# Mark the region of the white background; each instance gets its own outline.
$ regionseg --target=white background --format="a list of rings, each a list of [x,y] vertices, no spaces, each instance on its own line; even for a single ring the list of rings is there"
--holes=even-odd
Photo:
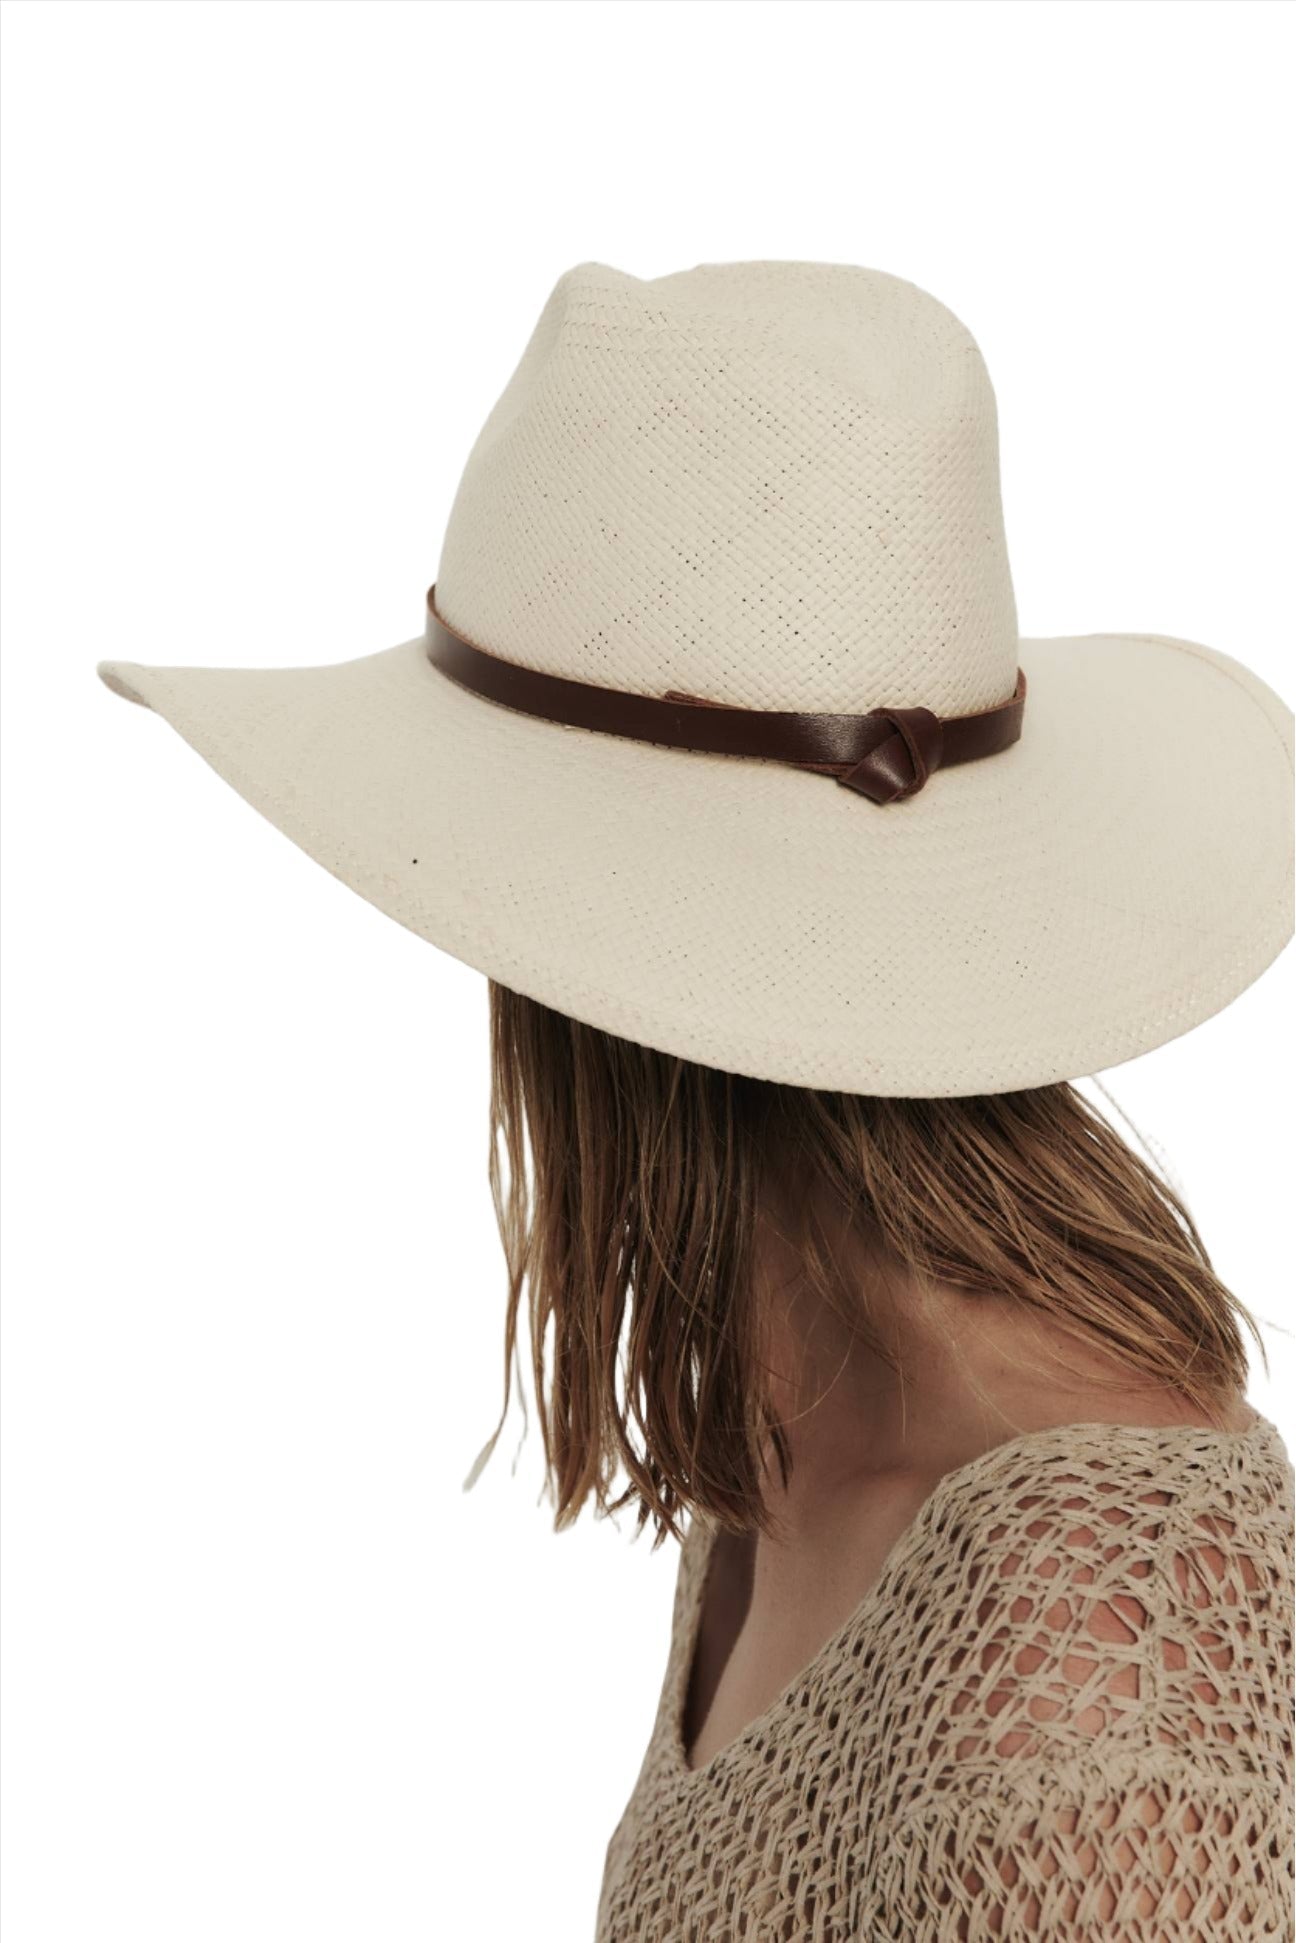
[[[675,1555],[592,1518],[556,1543],[539,1494],[539,1438],[516,1409],[477,1491],[459,1485],[499,1412],[504,1282],[486,1182],[486,982],[343,892],[219,781],[163,722],[100,686],[95,659],[271,665],[350,658],[416,633],[460,466],[560,271],[592,257],[644,277],[727,257],[799,257],[889,268],[936,292],[971,325],[997,384],[1008,533],[1024,634],[1144,629],[1209,642],[1249,662],[1291,701],[1290,8],[1275,4],[396,4],[60,4],[4,9],[5,1357],[5,1942],[589,1937],[605,1844],[636,1775],[664,1667]],[[1290,1380],[1290,952],[1220,1018],[1102,1080],[1169,1162],[1224,1278],[1265,1320],[1274,1378]],[[1250,1394],[1295,1443],[1292,1412],[1257,1366]]]

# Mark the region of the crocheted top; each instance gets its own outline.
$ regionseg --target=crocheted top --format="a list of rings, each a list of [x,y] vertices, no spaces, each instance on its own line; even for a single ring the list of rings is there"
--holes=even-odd
[[[1292,1936],[1293,1467],[1277,1427],[1259,1413],[1239,1432],[1085,1422],[1020,1434],[944,1475],[895,1544],[863,1601],[770,1707],[699,1769],[688,1768],[681,1726],[714,1527],[695,1517],[680,1549],[669,1656],[652,1734],[633,1792],[607,1847],[595,1943],[829,1943],[974,1939],[1124,1943],[1212,1943]]]

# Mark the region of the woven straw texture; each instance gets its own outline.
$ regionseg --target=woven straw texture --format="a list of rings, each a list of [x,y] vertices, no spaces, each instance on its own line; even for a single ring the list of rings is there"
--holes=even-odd
[[[1024,1433],[942,1477],[896,1545],[863,1603],[768,1710],[696,1772],[685,1766],[680,1724],[713,1530],[694,1521],[680,1555],[671,1644],[655,1725],[634,1791],[609,1843],[597,1920],[597,1943],[975,1943],[984,1938],[1081,1943],[1215,1943],[1292,1935],[1293,1469],[1277,1427],[1260,1415],[1241,1433],[1089,1423]]]
[[[332,666],[224,669],[100,663],[109,687],[160,712],[234,788],[327,869],[402,924],[502,983],[618,1035],[714,1066],[784,1082],[883,1094],[962,1094],[1037,1085],[1099,1071],[1177,1036],[1229,1003],[1266,968],[1292,934],[1292,712],[1255,673],[1223,652],[1143,634],[1019,640],[1001,511],[995,401],[976,343],[941,303],[897,278],[843,265],[753,263],[702,267],[649,282],[591,263],[562,276],[464,467],[434,578],[444,619],[484,649],[557,675],[655,695],[673,689],[744,706],[860,713],[886,704],[962,714],[1006,699],[1021,665],[1029,678],[1021,741],[995,756],[938,772],[910,798],[883,806],[781,763],[676,750],[542,721],[467,693],[427,662],[421,638]]]
[[[858,710],[863,696],[955,715],[1001,701],[1014,691],[1018,631],[1000,505],[995,400],[982,358],[968,331],[944,306],[906,282],[873,271],[806,264],[714,265],[647,283],[592,264],[567,273],[553,291],[515,374],[479,435],[453,507],[437,576],[438,604],[449,624],[506,657],[577,679],[652,692],[675,687],[744,706],[833,711]]]

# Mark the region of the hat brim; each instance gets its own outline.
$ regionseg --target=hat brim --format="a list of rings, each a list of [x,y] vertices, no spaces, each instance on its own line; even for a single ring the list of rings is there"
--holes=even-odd
[[[1263,972],[1292,936],[1292,711],[1251,669],[1219,651],[1161,636],[1105,636],[1021,641],[1028,691],[1021,739],[1005,752],[936,773],[913,797],[881,807],[829,779],[772,762],[676,750],[545,722],[470,694],[428,663],[422,638],[332,666],[262,670],[99,663],[109,688],[158,712],[250,804],[335,876],[410,930],[500,983],[619,1036],[709,1065],[780,1082],[887,1095],[948,1096],[1030,1087],[1098,1072],[1169,1041],[1221,1010]]]

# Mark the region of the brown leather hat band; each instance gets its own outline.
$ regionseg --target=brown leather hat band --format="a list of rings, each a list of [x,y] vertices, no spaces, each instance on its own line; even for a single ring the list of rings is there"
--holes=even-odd
[[[940,718],[924,707],[878,708],[860,715],[750,709],[669,690],[659,698],[569,679],[515,664],[475,645],[450,629],[435,609],[435,585],[428,590],[425,637],[428,659],[443,673],[481,697],[550,721],[693,751],[772,759],[828,775],[880,804],[913,795],[936,769],[998,753],[1020,738],[1026,690],[1025,672],[1018,667],[1016,688],[1009,700],[971,715]]]

